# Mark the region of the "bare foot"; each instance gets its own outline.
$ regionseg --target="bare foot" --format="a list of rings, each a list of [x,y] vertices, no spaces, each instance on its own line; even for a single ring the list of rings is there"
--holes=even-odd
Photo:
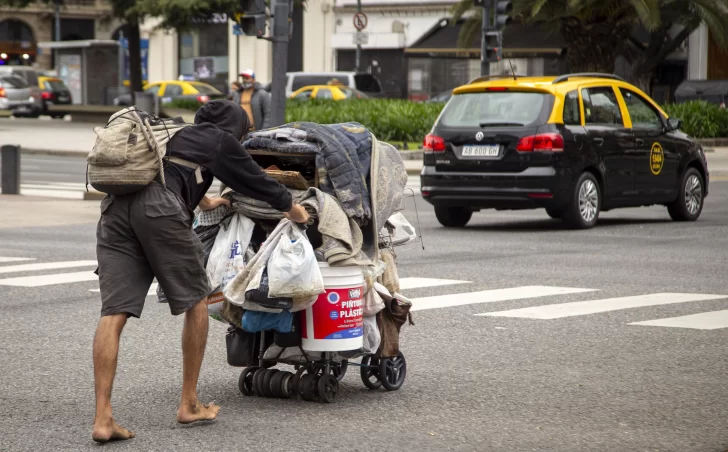
[[[202,404],[197,400],[194,406],[184,405],[180,406],[177,416],[177,422],[181,424],[188,424],[200,421],[208,421],[216,419],[217,415],[221,408],[213,403],[205,405]]]
[[[102,424],[95,424],[92,433],[92,439],[97,442],[104,443],[111,441],[125,440],[130,439],[135,437],[135,433],[119,426],[113,419],[109,422]]]

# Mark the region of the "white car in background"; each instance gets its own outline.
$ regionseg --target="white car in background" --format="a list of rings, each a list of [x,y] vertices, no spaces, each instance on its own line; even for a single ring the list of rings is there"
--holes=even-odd
[[[32,116],[34,113],[35,100],[31,93],[31,87],[25,79],[15,75],[0,75],[0,110],[10,110],[14,116]]]

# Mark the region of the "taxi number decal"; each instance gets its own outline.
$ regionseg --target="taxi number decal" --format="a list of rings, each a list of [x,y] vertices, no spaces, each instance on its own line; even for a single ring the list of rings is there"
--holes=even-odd
[[[651,147],[650,158],[650,168],[653,175],[659,175],[663,167],[664,163],[664,152],[662,147],[659,143],[655,142]]]

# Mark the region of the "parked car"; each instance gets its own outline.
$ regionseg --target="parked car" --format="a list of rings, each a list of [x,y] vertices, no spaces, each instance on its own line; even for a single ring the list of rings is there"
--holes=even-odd
[[[51,112],[47,108],[52,105],[57,106],[72,105],[72,96],[70,91],[61,79],[55,77],[41,76],[38,79],[38,84],[41,89],[42,108],[41,113],[56,118],[63,118],[66,113],[57,111]]]
[[[503,210],[545,208],[549,216],[563,220],[573,228],[589,228],[596,225],[600,212],[620,208],[665,204],[672,220],[695,221],[700,215],[708,192],[709,174],[703,146],[680,130],[681,120],[670,117],[648,96],[636,87],[611,74],[570,74],[557,77],[482,77],[456,89],[424,142],[424,166],[421,176],[421,191],[424,199],[434,206],[437,219],[446,227],[461,227],[467,224],[476,210],[487,209]]]
[[[42,74],[32,67],[20,65],[22,66],[0,66],[0,75],[14,75],[23,79],[28,83],[33,101],[31,112],[24,116],[37,117],[41,114],[42,108],[41,89],[38,84],[38,77],[42,75]]]
[[[304,87],[294,92],[290,97],[293,99],[328,99],[337,101],[351,99],[364,99],[370,97],[365,94],[357,90],[345,86],[329,85],[313,85]]]
[[[14,116],[32,116],[34,113],[34,100],[31,94],[31,87],[25,79],[15,75],[0,75],[0,110],[10,110]]]
[[[378,78],[374,75],[365,73],[345,72],[287,72],[286,93],[286,97],[290,97],[293,93],[306,86],[319,85],[328,85],[334,83],[338,83],[342,85],[359,91],[371,97],[382,96],[382,87]]]
[[[144,88],[144,92],[148,93],[152,93],[159,97],[161,104],[166,104],[175,100],[184,99],[195,100],[202,103],[205,103],[211,100],[224,99],[226,98],[225,94],[208,84],[200,82],[195,82],[173,80],[169,81],[163,81],[147,84]],[[128,94],[123,94],[114,99],[114,105],[121,106],[130,106],[132,102],[132,97],[130,93]]]

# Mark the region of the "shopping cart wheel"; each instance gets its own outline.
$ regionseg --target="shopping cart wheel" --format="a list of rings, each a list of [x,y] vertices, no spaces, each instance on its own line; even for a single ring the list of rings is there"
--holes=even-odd
[[[406,362],[404,356],[401,351],[400,351],[396,357],[381,359],[379,365],[379,374],[380,380],[385,389],[389,391],[394,391],[399,389],[404,383],[406,376]]]
[[[277,396],[276,395],[272,388],[271,382],[273,377],[280,372],[278,369],[268,369],[262,378],[262,390],[264,397],[272,398]]]
[[[367,355],[362,358],[360,370],[360,373],[362,381],[366,387],[372,390],[377,390],[383,385],[379,379],[379,359],[372,355]]]
[[[342,360],[338,366],[333,366],[332,369],[332,373],[336,378],[339,381],[341,381],[345,375],[347,371],[348,367],[348,360]]]
[[[317,378],[315,375],[306,373],[299,381],[298,391],[304,401],[313,401],[316,399],[317,385]]]
[[[255,395],[253,384],[253,379],[254,373],[259,369],[256,365],[251,367],[248,367],[243,370],[239,378],[239,389],[241,393],[245,396],[251,396]]]
[[[339,380],[332,374],[323,376],[318,379],[318,394],[321,400],[325,403],[334,403],[338,397],[339,391]]]
[[[255,395],[262,397],[264,396],[262,390],[262,378],[268,370],[266,369],[260,368],[253,374],[253,390]]]

